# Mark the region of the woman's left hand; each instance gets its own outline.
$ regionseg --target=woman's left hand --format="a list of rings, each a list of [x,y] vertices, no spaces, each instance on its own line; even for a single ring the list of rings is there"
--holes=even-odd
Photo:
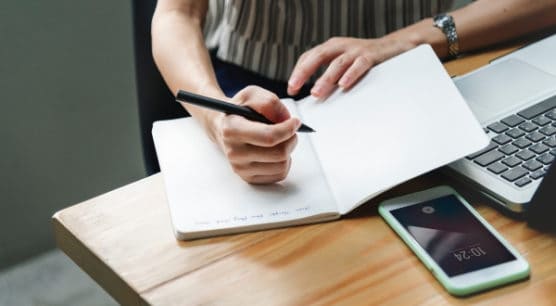
[[[293,95],[298,94],[299,90],[321,66],[328,65],[327,69],[314,85],[311,90],[311,94],[318,98],[326,98],[338,86],[345,90],[350,88],[372,67],[390,58],[414,47],[416,45],[386,36],[378,39],[362,39],[343,37],[334,37],[302,54],[298,60],[293,70],[288,83],[288,94]]]

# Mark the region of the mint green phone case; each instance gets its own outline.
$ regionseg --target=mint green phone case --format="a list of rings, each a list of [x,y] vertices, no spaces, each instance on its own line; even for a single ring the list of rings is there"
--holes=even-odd
[[[530,269],[528,264],[518,252],[489,224],[454,190],[450,187],[446,186],[437,187],[392,199],[382,202],[379,206],[379,213],[389,225],[401,238],[417,256],[426,267],[432,272],[435,277],[443,286],[450,293],[457,296],[462,296],[467,295],[512,282],[529,277]],[[476,282],[475,284],[466,286],[454,286],[450,278],[419,244],[394,217],[387,208],[389,205],[412,202],[416,204],[449,194],[454,194],[483,225],[513,254],[518,260],[522,260],[525,264],[523,269],[492,280]],[[431,198],[431,194],[437,195]]]

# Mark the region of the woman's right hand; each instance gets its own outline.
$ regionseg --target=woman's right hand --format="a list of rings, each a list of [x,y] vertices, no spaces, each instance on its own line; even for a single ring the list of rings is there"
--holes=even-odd
[[[285,179],[289,171],[291,163],[291,154],[297,143],[296,131],[302,123],[299,119],[291,117],[287,109],[275,94],[257,86],[248,86],[236,94],[231,100],[234,103],[250,107],[276,124],[268,124],[251,121],[240,116],[217,113],[212,117],[211,134],[226,156],[234,172],[247,182],[254,184],[267,184],[277,182]]]

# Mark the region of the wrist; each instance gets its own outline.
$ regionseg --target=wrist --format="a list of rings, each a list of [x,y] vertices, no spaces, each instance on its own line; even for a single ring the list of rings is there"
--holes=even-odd
[[[441,31],[445,36],[447,44],[447,51],[449,58],[454,58],[458,57],[459,53],[459,41],[454,20],[452,16],[447,14],[438,14],[433,19],[433,26]]]
[[[391,35],[402,37],[407,43],[413,47],[416,47],[422,44],[430,44],[438,57],[443,58],[448,55],[448,46],[445,34],[440,30],[434,26],[432,18],[428,18],[392,33]]]
[[[222,118],[225,114],[208,109],[193,105],[184,103],[181,103],[182,107],[198,122],[209,137],[213,142],[217,142],[218,130]],[[180,88],[194,93],[213,98],[228,101],[229,99],[223,92],[218,85],[216,85],[211,82],[206,82],[203,84],[196,84],[193,86],[184,86]]]

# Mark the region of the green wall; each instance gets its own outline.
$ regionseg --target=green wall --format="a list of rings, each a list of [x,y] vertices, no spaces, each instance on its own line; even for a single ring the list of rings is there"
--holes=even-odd
[[[1,269],[55,246],[49,217],[58,210],[126,184],[144,176],[140,146],[134,75],[131,18],[131,1],[88,1],[56,0],[52,1],[4,0],[0,2],[0,263]]]

